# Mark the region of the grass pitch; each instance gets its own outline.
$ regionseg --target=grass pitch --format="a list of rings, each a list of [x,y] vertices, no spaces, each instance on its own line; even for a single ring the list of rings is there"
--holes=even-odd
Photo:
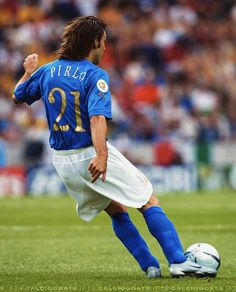
[[[173,195],[161,197],[161,204],[176,226],[185,249],[193,243],[200,242],[210,243],[218,249],[221,255],[222,263],[216,279],[201,279],[191,278],[173,279],[169,276],[167,263],[156,241],[149,233],[140,213],[135,210],[131,210],[131,216],[153,252],[160,260],[164,277],[160,279],[148,280],[130,255],[113,234],[109,218],[104,212],[90,223],[85,223],[76,216],[74,201],[69,197],[54,198],[50,197],[13,199],[0,199],[0,292],[11,291],[236,291],[236,194],[230,191],[223,191],[219,193],[202,193],[190,195]]]

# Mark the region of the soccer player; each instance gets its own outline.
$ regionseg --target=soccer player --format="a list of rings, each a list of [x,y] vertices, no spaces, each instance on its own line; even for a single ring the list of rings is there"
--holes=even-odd
[[[77,202],[77,212],[84,221],[91,221],[102,209],[111,217],[113,228],[116,235],[136,260],[148,278],[157,278],[162,276],[159,262],[151,253],[146,243],[129,217],[127,207],[137,208],[142,214],[151,233],[158,241],[169,263],[169,269],[172,276],[183,276],[190,273],[203,275],[210,272],[198,265],[187,260],[174,226],[159,205],[159,201],[153,194],[152,186],[144,174],[128,161],[120,152],[107,142],[107,120],[111,119],[111,101],[108,76],[106,72],[97,66],[105,50],[106,32],[106,24],[99,18],[92,16],[75,18],[65,27],[60,47],[58,51],[58,59],[37,69],[38,65],[38,54],[29,55],[25,60],[24,65],[25,73],[16,86],[13,97],[16,104],[24,102],[30,105],[41,98],[45,107],[50,133],[50,145],[54,150],[53,163],[61,179],[69,192]]]

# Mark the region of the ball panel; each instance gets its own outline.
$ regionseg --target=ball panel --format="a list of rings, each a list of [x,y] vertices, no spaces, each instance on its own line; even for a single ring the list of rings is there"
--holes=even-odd
[[[216,270],[218,270],[220,266],[221,263],[220,258],[221,257],[218,257],[213,254],[206,252],[202,252],[205,254],[211,257],[216,261],[218,265],[216,266]]]

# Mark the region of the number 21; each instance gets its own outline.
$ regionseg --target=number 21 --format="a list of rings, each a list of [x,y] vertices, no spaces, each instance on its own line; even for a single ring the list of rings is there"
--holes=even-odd
[[[61,103],[62,101],[60,112],[57,117],[53,125],[53,130],[56,131],[67,131],[70,129],[70,125],[68,124],[63,125],[59,125],[59,122],[64,114],[65,113],[67,100],[66,99],[66,94],[64,90],[58,87],[54,87],[50,92],[48,97],[49,103],[53,104],[55,101],[54,93],[59,91],[61,98]],[[80,109],[80,92],[78,91],[73,91],[69,92],[74,96],[74,108],[75,112],[76,126],[74,130],[77,132],[84,132],[85,130],[82,126],[81,112]]]

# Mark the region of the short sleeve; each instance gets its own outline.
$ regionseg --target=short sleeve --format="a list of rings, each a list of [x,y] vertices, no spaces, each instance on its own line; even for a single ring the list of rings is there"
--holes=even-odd
[[[25,102],[29,105],[38,100],[41,98],[40,85],[40,78],[42,74],[42,67],[33,73],[29,79],[22,83],[15,89],[14,94],[17,100]]]
[[[100,69],[98,70],[97,70],[91,75],[87,84],[87,95],[88,111],[90,118],[91,116],[100,115],[104,115],[107,119],[111,119],[112,118],[111,109],[111,99],[109,87],[109,80],[108,75],[104,70]]]

